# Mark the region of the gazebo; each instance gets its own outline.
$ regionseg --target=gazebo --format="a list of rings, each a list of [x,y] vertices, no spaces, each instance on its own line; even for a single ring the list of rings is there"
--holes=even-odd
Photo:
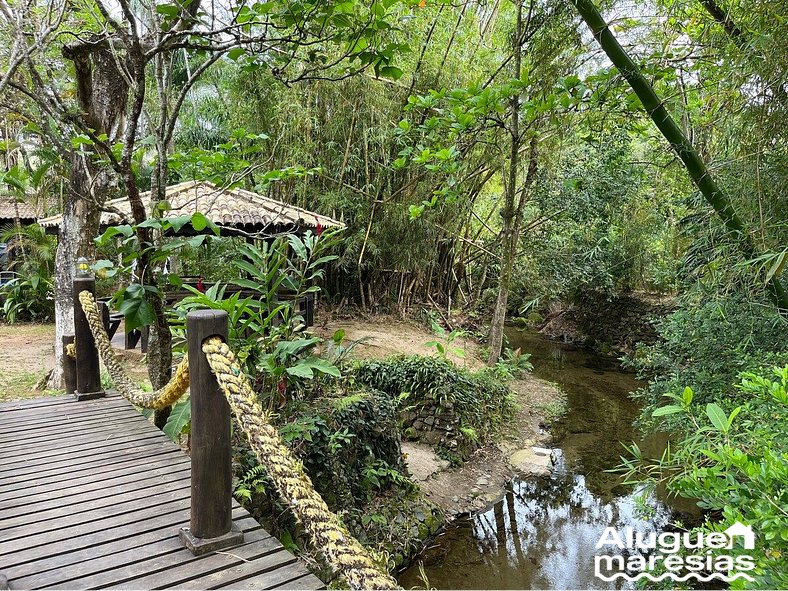
[[[207,181],[188,181],[167,187],[166,200],[171,208],[164,214],[168,217],[200,212],[220,228],[223,235],[233,235],[252,236],[266,234],[300,233],[310,229],[325,228],[344,228],[345,224],[332,218],[294,206],[239,188],[220,188]],[[105,205],[100,220],[101,232],[110,226],[134,222],[128,198],[109,200]],[[62,221],[62,214],[38,220],[48,233],[56,233]],[[140,195],[150,217],[151,193],[147,192]]]
[[[41,214],[41,208],[28,203],[18,202],[12,197],[4,196],[0,196],[0,228],[5,226],[14,224],[17,218],[22,225],[33,224]]]
[[[261,238],[290,233],[300,234],[309,230],[318,231],[329,228],[344,228],[345,224],[332,218],[291,205],[239,188],[222,188],[206,181],[188,181],[169,186],[166,191],[166,198],[169,208],[163,215],[167,217],[190,215],[199,212],[221,229],[222,236],[236,236],[248,239]],[[104,206],[100,219],[100,233],[112,226],[134,223],[129,200],[125,197],[108,201]],[[312,326],[314,310],[314,294],[310,294],[297,303],[304,315],[307,326]],[[37,222],[50,234],[57,233],[64,216],[60,214],[41,219]],[[126,348],[134,348],[138,339],[142,336],[142,350],[146,350],[146,332],[134,331],[126,336]],[[140,194],[149,218],[151,216],[151,192]],[[169,304],[189,293],[177,290],[167,294]],[[194,233],[190,225],[185,225],[178,234]]]

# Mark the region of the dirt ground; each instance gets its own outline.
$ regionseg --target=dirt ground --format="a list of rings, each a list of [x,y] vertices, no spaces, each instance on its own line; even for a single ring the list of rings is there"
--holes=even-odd
[[[427,445],[403,441],[403,449],[410,471],[429,499],[438,505],[449,515],[480,511],[502,497],[505,486],[515,473],[527,474],[543,473],[548,470],[549,458],[535,453],[534,448],[549,448],[551,436],[542,426],[545,420],[545,407],[562,405],[563,395],[554,385],[529,375],[509,383],[517,398],[518,411],[499,442],[479,448],[459,469],[453,469]],[[414,322],[398,320],[388,317],[378,317],[369,319],[330,319],[319,328],[318,333],[324,337],[330,337],[336,329],[344,329],[348,340],[363,340],[351,353],[358,358],[384,358],[394,354],[433,354],[436,350],[424,344],[436,338],[426,328]],[[480,369],[484,364],[479,356],[481,347],[473,340],[458,337],[452,344],[466,352],[463,358],[449,353],[449,358],[459,365],[472,369]]]
[[[58,392],[34,391],[34,387],[54,367],[54,345],[55,329],[54,324],[0,324],[0,401],[4,401],[35,397]]]
[[[362,341],[353,348],[353,357],[364,359],[377,359],[384,358],[397,354],[416,355],[430,355],[436,352],[434,347],[427,346],[427,342],[440,340],[426,328],[412,321],[396,319],[390,316],[374,316],[367,319],[342,319],[332,318],[317,327],[318,335],[329,339],[337,329],[345,329],[345,339],[344,346],[349,346],[352,341]],[[479,356],[480,346],[474,341],[460,337],[452,342],[450,346],[463,351],[461,356],[450,350],[446,356],[456,364],[471,369],[478,369],[484,365]]]
[[[12,325],[0,323],[0,402],[62,394],[62,391],[46,389],[41,383],[54,366],[54,349],[55,329],[54,324],[44,324],[22,323]],[[147,370],[139,351],[117,351],[123,358],[123,364],[129,374],[141,383],[147,379]]]

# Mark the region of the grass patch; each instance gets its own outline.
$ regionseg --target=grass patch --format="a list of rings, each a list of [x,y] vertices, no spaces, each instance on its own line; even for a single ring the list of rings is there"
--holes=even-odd
[[[24,399],[29,399],[62,394],[62,391],[54,390],[34,390],[35,385],[45,376],[44,372],[24,372],[5,377],[0,382],[0,402],[10,401]]]

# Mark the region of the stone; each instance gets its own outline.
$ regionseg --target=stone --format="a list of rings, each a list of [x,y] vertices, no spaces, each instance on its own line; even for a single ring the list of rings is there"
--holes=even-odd
[[[435,417],[431,416],[429,416],[424,419],[424,423],[429,426],[431,426],[435,424]]]
[[[552,458],[550,454],[537,453],[533,450],[541,448],[533,448],[529,449],[520,449],[514,452],[509,458],[509,463],[512,468],[525,475],[530,475],[541,476],[550,474],[552,467]]]
[[[485,477],[481,477],[477,479],[476,484],[478,486],[489,486],[489,479]]]

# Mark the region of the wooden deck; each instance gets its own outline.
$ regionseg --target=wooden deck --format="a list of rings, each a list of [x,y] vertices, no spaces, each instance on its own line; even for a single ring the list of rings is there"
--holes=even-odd
[[[196,558],[180,544],[178,530],[189,523],[190,491],[190,462],[187,456],[118,395],[82,403],[66,396],[0,404],[0,572],[8,578],[10,589],[86,589],[101,588],[152,589],[163,588],[186,589],[322,589],[323,585],[234,501],[233,520],[245,533],[244,545]]]

